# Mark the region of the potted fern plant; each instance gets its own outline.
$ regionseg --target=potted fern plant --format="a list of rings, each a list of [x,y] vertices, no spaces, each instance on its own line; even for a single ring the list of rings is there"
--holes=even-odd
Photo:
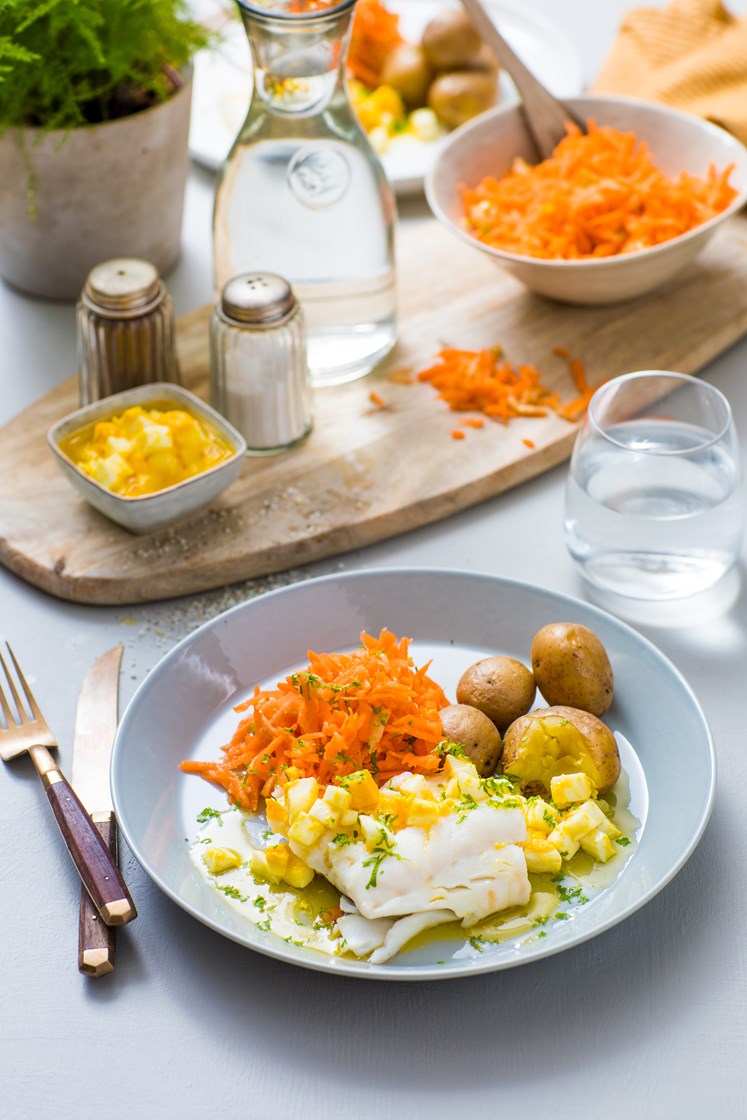
[[[185,0],[0,0],[0,275],[21,290],[53,298],[75,298],[92,266],[102,260],[119,256],[145,257],[163,272],[177,259],[188,162],[188,134],[191,85],[190,58],[207,42],[208,32],[190,17]]]

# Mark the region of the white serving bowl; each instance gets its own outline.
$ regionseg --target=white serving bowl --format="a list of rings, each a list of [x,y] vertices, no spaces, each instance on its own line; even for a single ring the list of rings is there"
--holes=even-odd
[[[660,105],[624,98],[582,96],[565,100],[579,118],[633,132],[648,145],[655,163],[672,178],[683,170],[703,177],[712,163],[719,171],[734,163],[730,182],[738,193],[733,201],[722,213],[690,231],[652,248],[608,258],[575,260],[546,260],[503,251],[480,242],[464,228],[460,186],[474,186],[487,176],[502,177],[517,156],[534,163],[536,156],[519,104],[488,111],[454,132],[446,143],[426,181],[426,195],[433,213],[447,228],[472,247],[492,258],[496,263],[535,292],[565,302],[581,304],[608,304],[639,296],[665,283],[698,254],[719,226],[747,202],[747,149],[726,131],[689,114]]]
[[[170,383],[153,383],[115,394],[73,412],[52,426],[47,435],[49,445],[66,477],[87,501],[104,515],[137,535],[165,529],[205,507],[234,481],[241,469],[246,451],[245,439],[219,413],[190,392]],[[89,477],[60,449],[60,442],[75,431],[134,406],[150,407],[166,402],[203,420],[235,449],[231,457],[203,472],[151,494],[134,497],[118,495]]]

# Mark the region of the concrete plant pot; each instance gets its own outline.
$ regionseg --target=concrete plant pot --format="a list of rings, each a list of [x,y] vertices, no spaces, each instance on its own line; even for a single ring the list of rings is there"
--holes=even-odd
[[[151,261],[162,272],[171,267],[178,257],[185,187],[189,164],[188,136],[192,82],[190,71],[184,85],[166,101],[128,117],[69,131],[42,133],[37,129],[8,129],[0,138],[0,273],[11,285],[37,296],[72,300],[79,295],[88,272],[97,262],[116,257],[139,257]]]

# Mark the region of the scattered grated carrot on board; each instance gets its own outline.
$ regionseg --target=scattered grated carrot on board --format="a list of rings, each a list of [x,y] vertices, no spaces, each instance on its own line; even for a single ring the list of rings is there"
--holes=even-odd
[[[246,713],[229,743],[223,747],[224,757],[216,762],[184,761],[181,770],[199,775],[225,789],[231,801],[245,809],[256,810],[261,796],[268,797],[277,784],[285,784],[295,778],[314,776],[323,786],[359,769],[369,769],[380,784],[404,770],[427,774],[437,771],[442,761],[435,749],[443,737],[439,711],[449,703],[440,687],[426,675],[430,663],[416,669],[409,652],[410,638],[399,639],[385,628],[377,638],[361,633],[361,646],[352,653],[308,653],[308,667],[283,679],[274,689],[262,690],[257,686],[251,698],[235,707],[235,712]]]
[[[388,404],[376,391],[372,390],[369,394],[369,398],[370,402],[380,409],[384,409],[388,408]]]
[[[463,424],[461,425],[472,428],[479,429],[484,427],[484,420],[481,418],[471,418],[466,418],[460,422]]]
[[[558,394],[543,385],[540,373],[534,366],[526,364],[514,365],[504,359],[500,346],[471,352],[450,347],[441,350],[434,365],[418,373],[418,380],[430,382],[439,392],[439,397],[454,411],[477,411],[504,425],[518,417],[544,417],[551,411],[572,422],[582,415],[594,390],[587,384],[583,363],[578,359],[567,359],[579,396],[564,406]],[[479,420],[461,422],[468,426],[482,426]],[[451,433],[454,438],[464,438],[462,434]]]
[[[585,413],[591,398],[595,390],[587,383],[584,364],[580,359],[571,359],[567,351],[562,356],[568,360],[569,368],[579,395],[573,400],[560,409],[559,414],[564,419],[574,422],[580,419]]]
[[[430,382],[439,392],[439,396],[453,411],[478,411],[497,421],[505,424],[518,415],[545,415],[548,408],[556,409],[560,403],[557,394],[551,392],[542,385],[539,371],[527,364],[515,366],[502,359],[500,348],[469,351],[450,347],[441,350],[434,365],[418,373],[418,380]]]
[[[502,250],[530,257],[567,260],[608,257],[649,248],[683,234],[723,211],[738,193],[728,182],[734,165],[718,172],[712,165],[703,179],[683,171],[672,180],[654,164],[647,145],[632,134],[588,121],[588,135],[569,122],[566,135],[549,158],[532,167],[519,158],[502,178],[486,177],[477,186],[461,188],[467,227],[479,241]]]
[[[461,440],[465,439],[465,432],[459,429],[455,429],[451,431],[451,437],[456,440]]]
[[[536,445],[534,441],[528,438],[524,438],[522,441],[525,446],[530,449],[535,449]]]
[[[388,376],[388,380],[395,383],[410,385],[413,384],[414,379],[412,375],[413,371],[411,367],[404,367],[400,369],[392,371]]]
[[[373,87],[380,85],[383,65],[391,51],[405,41],[399,31],[399,18],[397,14],[390,11],[378,0],[359,0],[354,16],[347,66],[356,78],[367,85]]]

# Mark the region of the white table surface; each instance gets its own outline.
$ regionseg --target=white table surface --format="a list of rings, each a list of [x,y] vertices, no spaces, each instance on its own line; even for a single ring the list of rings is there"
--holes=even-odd
[[[90,982],[76,968],[78,883],[30,763],[23,759],[0,772],[0,1081],[8,1119],[199,1118],[232,1114],[259,1120],[414,1117],[596,1117],[682,1120],[747,1116],[745,934],[747,761],[744,702],[747,673],[747,600],[740,590],[730,608],[687,609],[688,626],[639,626],[686,675],[698,695],[714,733],[719,765],[716,806],[704,839],[680,875],[644,909],[602,937],[543,962],[480,978],[437,984],[361,983],[293,968],[243,949],[197,923],[160,893],[126,851],[122,863],[140,911],[138,921],[120,933],[116,973]],[[77,690],[94,657],[118,642],[124,643],[123,702],[166,650],[208,616],[258,589],[255,585],[142,608],[90,608],[56,601],[0,569],[0,634],[11,639],[60,743],[63,769],[71,765],[71,733]],[[451,567],[524,579],[582,597],[587,594],[563,549],[561,518],[564,467],[439,524],[314,567],[312,574],[379,566]],[[0,420],[4,421],[45,393],[75,368],[73,306],[31,300],[0,284]],[[212,177],[195,168],[190,179],[181,263],[168,280],[179,313],[200,305],[211,297],[210,230]],[[617,1],[534,0],[535,5],[574,32],[590,78],[602,57],[625,5]],[[747,459],[747,340],[704,371],[731,399]]]

